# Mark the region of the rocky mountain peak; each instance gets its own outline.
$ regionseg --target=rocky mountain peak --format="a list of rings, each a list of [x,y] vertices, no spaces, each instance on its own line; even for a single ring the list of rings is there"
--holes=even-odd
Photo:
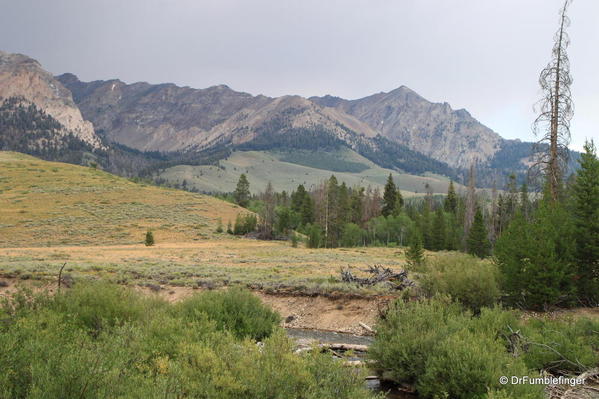
[[[83,119],[79,109],[73,100],[71,92],[49,73],[43,69],[36,60],[21,54],[12,54],[0,51],[0,100],[12,97],[20,97],[32,103],[59,122],[65,129],[97,149],[102,146],[100,140],[96,135],[92,123]]]

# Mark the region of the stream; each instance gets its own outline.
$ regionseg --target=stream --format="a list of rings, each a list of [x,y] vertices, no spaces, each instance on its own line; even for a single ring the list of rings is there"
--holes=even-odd
[[[355,345],[363,345],[370,346],[375,339],[370,336],[361,336],[348,333],[343,333],[308,329],[292,328],[286,328],[287,335],[296,341],[305,340],[315,340],[321,343],[339,343]],[[386,399],[417,399],[417,395],[406,393],[401,391],[394,385],[378,379],[369,379],[365,381],[367,387],[377,392],[386,392]],[[353,358],[348,358],[348,360],[359,360],[360,356]]]

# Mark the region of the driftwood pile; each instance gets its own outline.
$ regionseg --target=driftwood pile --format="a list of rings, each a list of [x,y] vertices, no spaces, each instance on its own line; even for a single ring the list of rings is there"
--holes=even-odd
[[[342,268],[340,272],[342,281],[348,283],[353,283],[359,286],[372,286],[378,284],[384,283],[397,290],[401,290],[414,285],[414,282],[409,279],[407,271],[395,272],[392,269],[384,267],[381,265],[374,265],[363,271],[371,275],[368,277],[362,278],[354,276],[350,269],[351,268],[344,269]]]

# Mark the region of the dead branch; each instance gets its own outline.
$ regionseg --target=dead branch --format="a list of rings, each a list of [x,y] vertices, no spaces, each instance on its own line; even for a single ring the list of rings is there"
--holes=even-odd
[[[62,279],[62,274],[63,270],[66,265],[66,261],[61,267],[59,271],[58,278],[58,291],[60,294]]]
[[[389,268],[386,268],[380,265],[374,265],[363,271],[371,275],[370,277],[362,278],[353,275],[350,268],[344,269],[342,268],[340,272],[342,281],[348,283],[353,283],[362,286],[372,286],[380,283],[387,282],[391,283],[392,287],[397,290],[402,290],[415,284],[408,278],[408,272],[404,270],[398,273]]]

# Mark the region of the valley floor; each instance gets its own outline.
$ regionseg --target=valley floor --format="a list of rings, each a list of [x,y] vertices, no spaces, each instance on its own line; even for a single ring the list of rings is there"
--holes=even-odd
[[[380,264],[400,270],[405,262],[403,250],[398,248],[307,249],[291,247],[288,242],[262,241],[243,239],[224,239],[199,242],[161,243],[151,247],[136,245],[37,247],[0,248],[0,280],[8,286],[0,288],[0,294],[6,295],[21,285],[37,288],[55,290],[59,268],[66,262],[62,278],[74,279],[101,278],[137,287],[142,290],[155,293],[171,301],[180,300],[200,290],[235,285],[251,287],[262,300],[280,313],[285,320],[286,327],[341,331],[362,334],[367,331],[359,324],[373,325],[379,312],[396,293],[377,288],[359,288],[339,281],[341,268],[351,267],[354,274],[358,274],[369,265]]]

